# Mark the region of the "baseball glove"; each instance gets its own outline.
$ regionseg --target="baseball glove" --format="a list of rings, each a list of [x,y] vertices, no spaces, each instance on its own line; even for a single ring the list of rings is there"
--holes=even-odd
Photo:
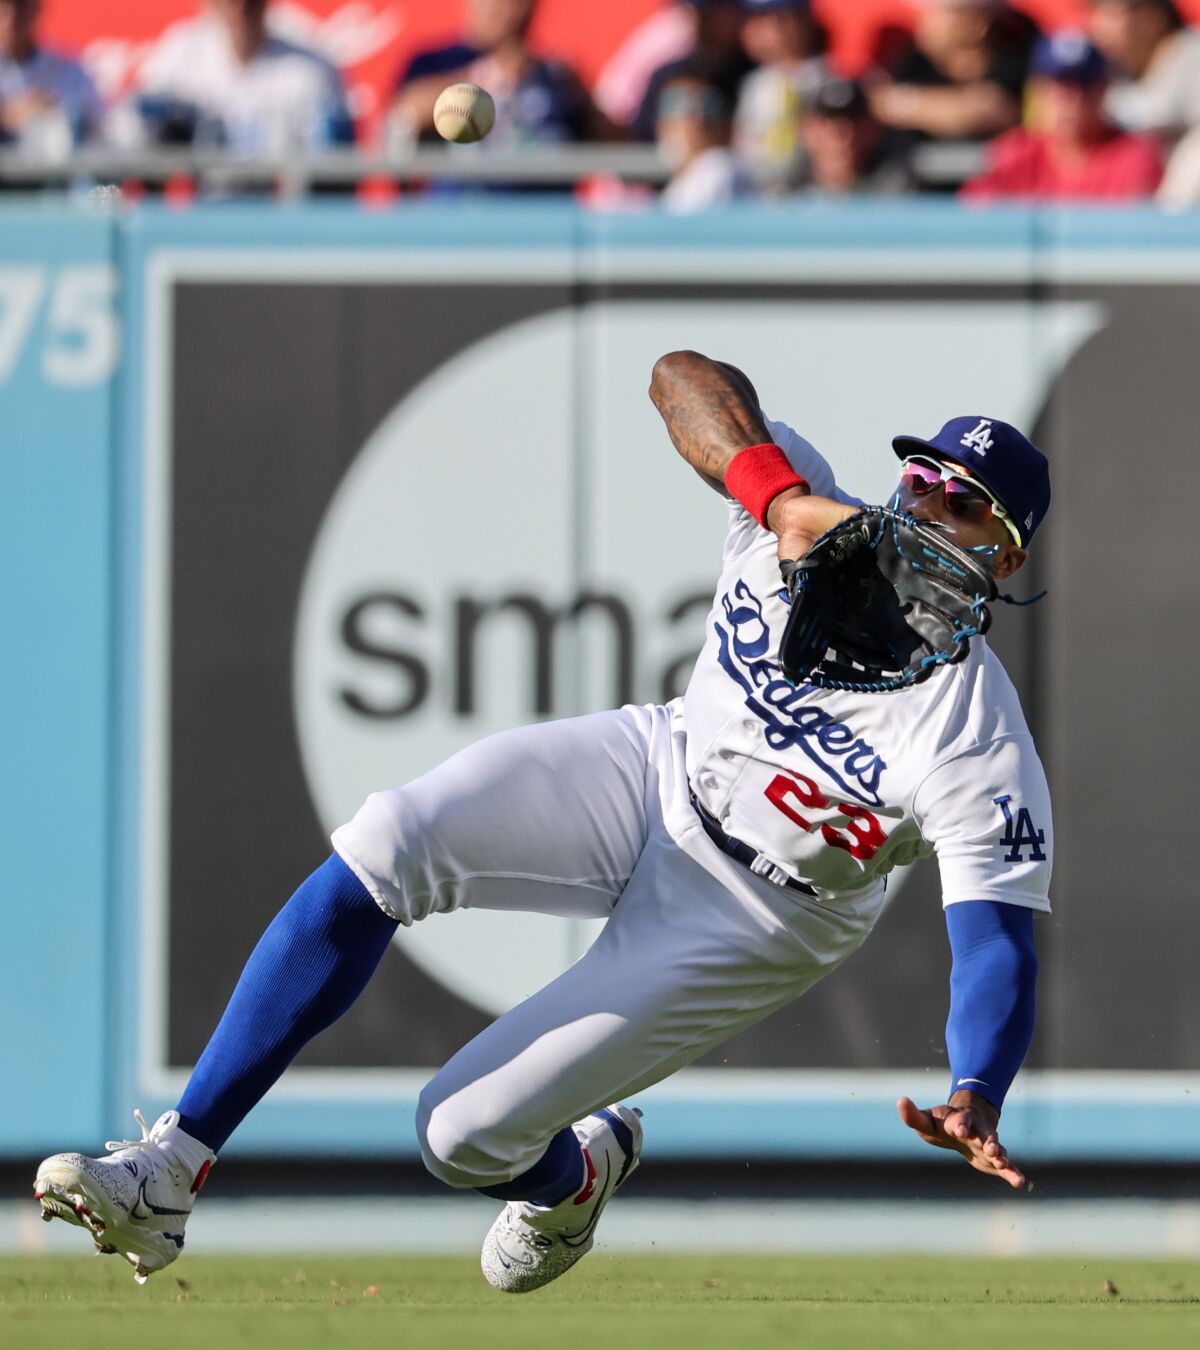
[[[969,639],[987,631],[992,617],[986,603],[997,598],[996,582],[981,561],[949,541],[941,527],[884,507],[868,507],[829,530],[797,561],[780,563],[791,609],[781,643],[780,662],[788,679],[832,689],[879,693],[895,691],[925,680],[942,665],[958,662],[967,654]]]

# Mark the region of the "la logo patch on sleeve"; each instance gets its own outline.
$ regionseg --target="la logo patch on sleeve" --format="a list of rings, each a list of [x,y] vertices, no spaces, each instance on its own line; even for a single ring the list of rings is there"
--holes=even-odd
[[[1010,806],[1011,795],[1003,795],[992,800],[1001,808],[1005,823],[1005,830],[998,842],[1009,850],[1005,855],[1005,862],[1025,862],[1022,850],[1028,846],[1030,850],[1029,861],[1046,861],[1046,856],[1042,846],[1045,841],[1045,832],[1035,828],[1029,809],[1023,806],[1017,808],[1015,817]]]

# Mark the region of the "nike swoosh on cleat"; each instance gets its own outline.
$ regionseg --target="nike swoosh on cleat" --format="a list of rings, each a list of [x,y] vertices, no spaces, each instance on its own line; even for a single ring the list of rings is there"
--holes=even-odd
[[[535,1258],[531,1255],[523,1259],[517,1257],[510,1253],[506,1253],[498,1240],[495,1245],[498,1258],[503,1266],[507,1269],[511,1269],[515,1266],[522,1268],[531,1268],[535,1263]],[[506,1255],[512,1259],[506,1259]]]
[[[591,1236],[596,1226],[603,1207],[597,1204],[596,1210],[589,1222],[581,1232],[570,1236],[562,1235],[561,1240],[566,1246],[575,1247],[583,1245]],[[611,1161],[606,1157],[606,1171],[604,1180],[600,1188],[600,1193],[604,1196],[611,1174]]]
[[[582,1205],[592,1198],[595,1190],[596,1170],[594,1163],[588,1150],[584,1148],[582,1151],[586,1166],[586,1183],[573,1202],[577,1206]]]
[[[138,1188],[138,1199],[129,1211],[130,1217],[139,1221],[149,1220],[153,1216],[165,1216],[186,1217],[190,1216],[190,1210],[182,1210],[156,1206],[147,1199],[145,1192],[148,1178],[143,1178]],[[146,1212],[141,1213],[137,1212],[138,1203],[146,1207]]]
[[[615,1127],[614,1132],[623,1151],[627,1151],[621,1136],[623,1132],[630,1135],[630,1151],[627,1152],[625,1161],[612,1191],[614,1191],[621,1186],[636,1164],[636,1150],[633,1146],[633,1138],[632,1131],[628,1125],[616,1112],[609,1108],[605,1108],[596,1113],[599,1117],[605,1118]],[[641,1120],[642,1112],[635,1108],[635,1113]]]

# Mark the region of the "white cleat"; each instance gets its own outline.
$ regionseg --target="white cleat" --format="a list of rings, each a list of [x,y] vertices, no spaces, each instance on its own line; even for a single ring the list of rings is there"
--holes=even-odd
[[[184,1229],[198,1191],[205,1181],[215,1155],[178,1129],[179,1113],[169,1110],[149,1130],[140,1111],[133,1113],[142,1131],[142,1139],[107,1142],[110,1157],[90,1158],[74,1152],[47,1157],[39,1166],[33,1192],[47,1221],[57,1217],[90,1230],[98,1254],[119,1254],[133,1265],[138,1284],[176,1259],[184,1246]],[[181,1150],[200,1161],[194,1172],[179,1156]]]
[[[508,1203],[487,1234],[481,1252],[481,1267],[486,1280],[500,1291],[515,1293],[529,1292],[559,1278],[591,1249],[598,1220],[610,1197],[638,1166],[643,1135],[639,1111],[618,1104],[596,1111],[573,1126],[582,1149],[586,1167],[586,1182],[578,1193],[550,1209],[524,1201]]]

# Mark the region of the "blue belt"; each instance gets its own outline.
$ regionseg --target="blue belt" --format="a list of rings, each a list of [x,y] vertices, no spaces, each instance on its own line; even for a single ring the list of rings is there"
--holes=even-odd
[[[720,850],[749,869],[761,856],[758,850],[726,833],[711,814],[701,805],[694,792],[690,792],[691,802],[705,831]],[[817,897],[817,891],[809,884],[788,876],[781,884],[811,897]]]

